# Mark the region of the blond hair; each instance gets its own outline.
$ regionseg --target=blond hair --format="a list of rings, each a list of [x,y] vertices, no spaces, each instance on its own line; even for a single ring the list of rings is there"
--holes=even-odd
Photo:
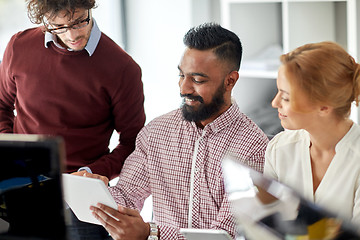
[[[352,102],[355,102],[356,106],[359,106],[360,83],[360,66],[339,44],[332,42],[318,42],[304,45],[286,54],[283,54],[280,58],[281,63],[285,66],[285,73],[289,80],[291,88],[290,94],[292,103],[295,110],[302,111],[300,106],[301,100],[298,93],[303,93],[308,98],[310,102],[318,104],[324,103],[332,106],[337,117],[343,118],[349,116]]]

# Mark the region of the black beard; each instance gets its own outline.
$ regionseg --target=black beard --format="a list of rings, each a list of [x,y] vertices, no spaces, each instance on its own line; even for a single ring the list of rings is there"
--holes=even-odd
[[[192,121],[196,122],[201,121],[208,119],[220,111],[224,104],[224,96],[225,90],[223,85],[221,85],[218,89],[213,97],[211,102],[208,104],[204,104],[204,102],[201,96],[183,95],[181,93],[181,97],[186,97],[200,102],[201,104],[197,110],[196,110],[191,106],[185,104],[185,99],[184,99],[181,107],[182,111],[183,118],[187,121]]]

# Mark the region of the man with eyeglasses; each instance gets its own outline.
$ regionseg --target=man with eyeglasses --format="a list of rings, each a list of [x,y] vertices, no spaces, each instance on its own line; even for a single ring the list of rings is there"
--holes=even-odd
[[[55,18],[49,21],[45,18],[43,18],[43,23],[47,32],[51,33],[53,35],[48,35],[52,38],[55,34],[59,38],[59,42],[63,47],[71,49],[74,51],[79,51],[84,49],[90,37],[89,25],[91,21],[90,10],[89,8],[87,11],[87,17],[84,19],[83,11],[75,11],[72,18],[74,19],[71,24],[65,24],[69,21],[62,16],[55,16]],[[83,28],[87,28],[87,30],[82,31]],[[81,15],[77,18],[76,15]],[[79,31],[73,31],[77,29]]]
[[[32,22],[42,25],[15,34],[11,39],[5,51],[2,63],[0,65],[0,133],[11,133],[57,135],[64,138],[66,146],[66,172],[81,175],[85,172],[104,175],[111,179],[117,177],[127,156],[134,150],[135,138],[145,122],[143,86],[141,79],[141,70],[137,63],[122,49],[103,33],[99,29],[91,13],[91,9],[95,7],[95,0],[69,0],[65,1],[53,0],[27,0],[28,14]],[[111,136],[115,129],[119,134],[119,144],[111,153],[108,147]],[[93,237],[81,239],[101,239],[95,237],[96,233],[89,231],[88,235]]]

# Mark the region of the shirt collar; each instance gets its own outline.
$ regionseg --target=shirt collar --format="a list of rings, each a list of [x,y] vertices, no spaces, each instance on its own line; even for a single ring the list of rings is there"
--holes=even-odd
[[[346,146],[348,149],[352,142],[356,142],[358,138],[360,129],[358,124],[354,123],[352,123],[352,125],[349,130],[336,145],[335,147],[335,151],[338,152]]]
[[[85,45],[85,49],[88,53],[90,57],[94,52],[100,40],[101,34],[101,32],[97,25],[97,24],[94,18],[93,19],[93,25],[88,42],[86,46]],[[44,43],[46,48],[48,48],[48,43],[52,42],[59,48],[65,49],[58,43],[56,36],[48,32],[45,32],[45,38]],[[72,49],[68,48],[67,50],[69,51],[73,51]]]
[[[234,121],[242,114],[234,98],[232,98],[232,103],[230,107],[223,113],[212,122],[208,124],[203,128],[205,129],[199,129],[196,125],[196,123],[192,121],[191,124],[201,132],[206,135],[206,134],[215,133],[220,131],[225,128]],[[206,133],[203,132],[205,131]]]

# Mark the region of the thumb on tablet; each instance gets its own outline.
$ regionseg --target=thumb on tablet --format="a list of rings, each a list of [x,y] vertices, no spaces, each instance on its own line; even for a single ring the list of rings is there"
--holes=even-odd
[[[109,183],[109,179],[105,176],[104,176],[97,174],[93,174],[88,172],[84,172],[83,176],[86,177],[98,179],[102,180],[105,184],[107,187]]]

